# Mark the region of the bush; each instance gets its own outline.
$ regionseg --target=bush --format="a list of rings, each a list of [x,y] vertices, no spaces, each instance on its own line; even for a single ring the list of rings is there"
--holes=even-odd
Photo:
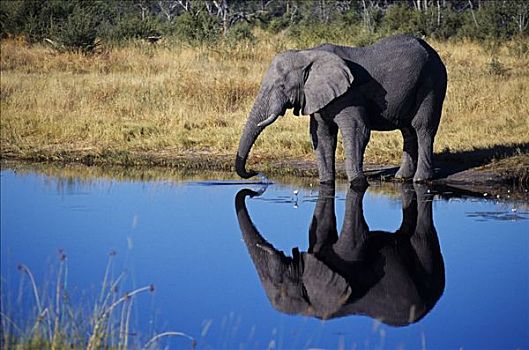
[[[303,48],[317,45],[329,42],[337,42],[339,38],[344,38],[341,34],[343,29],[335,25],[327,25],[309,20],[305,19],[298,24],[288,27],[287,32],[287,36],[295,40],[298,46]]]
[[[492,57],[490,62],[487,65],[487,70],[490,75],[504,76],[507,74],[508,70],[496,57]]]
[[[389,7],[383,20],[383,26],[384,30],[391,33],[396,32],[404,33],[412,30],[411,18],[413,13],[406,3],[401,4],[393,5]]]
[[[365,46],[373,43],[382,36],[380,33],[367,31],[361,24],[348,24],[340,20],[333,21],[332,23],[326,24],[319,22],[304,20],[297,25],[288,27],[287,34],[290,38],[295,40],[298,47],[303,48],[309,47],[326,43],[330,43],[353,46]]]
[[[90,11],[86,9],[82,9],[78,6],[76,6],[71,14],[60,27],[57,34],[57,39],[64,49],[71,51],[80,51],[84,53],[90,53],[94,51],[98,45],[97,41],[98,23],[97,17]]]
[[[252,32],[252,26],[247,22],[238,22],[230,28],[226,34],[225,38],[229,44],[233,44],[244,43],[251,44],[255,44],[256,38]]]
[[[177,18],[175,24],[175,33],[179,39],[193,45],[216,42],[220,38],[221,32],[221,24],[217,17],[209,16],[206,11],[200,11],[197,13],[193,13],[187,12]]]
[[[144,20],[137,16],[131,14],[121,19],[115,26],[111,26],[107,29],[102,31],[102,36],[116,40],[135,38],[145,38],[149,36],[157,36],[161,34],[160,24],[157,19],[149,16]]]
[[[339,18],[339,19],[343,24],[343,25],[347,27],[356,26],[360,25],[362,22],[362,18],[359,12],[355,9],[350,9],[350,10],[343,13]]]
[[[522,35],[518,35],[513,38],[513,39],[508,45],[508,49],[509,53],[517,58],[525,58],[529,56],[529,40],[523,36]]]
[[[456,13],[451,7],[442,10],[441,15],[441,25],[437,27],[431,35],[435,38],[438,39],[446,40],[457,35],[459,29],[462,25],[463,21],[461,16]]]
[[[48,37],[52,37],[57,33],[59,24],[60,26],[72,12],[74,2],[56,1],[22,0],[23,1],[1,1],[0,6],[2,17],[2,36],[5,37],[8,33],[16,36],[23,35],[31,42],[36,42]]]
[[[427,35],[431,37],[437,29],[437,14],[435,9],[431,8],[426,12],[416,11],[410,7],[405,3],[399,3],[389,7],[383,19],[383,30],[387,33],[404,33],[419,36]]]
[[[290,24],[290,19],[286,16],[281,16],[283,17],[279,17],[271,19],[267,27],[267,29],[270,33],[275,34],[276,34],[288,28]]]
[[[458,32],[458,36],[472,38],[481,41],[501,41],[513,37],[516,31],[512,18],[516,17],[516,7],[513,7],[511,3],[505,2],[490,1],[483,3],[480,9],[473,12],[469,11],[465,12],[463,16],[463,24]]]
[[[246,24],[238,23],[226,33],[228,41],[254,41],[250,26],[255,24],[274,34],[283,31],[303,45],[332,41],[345,44],[359,42],[367,45],[373,38],[399,33],[408,33],[420,36],[426,35],[440,39],[463,37],[482,41],[492,53],[506,40],[518,37],[527,39],[529,32],[525,19],[529,17],[529,8],[524,1],[441,1],[427,1],[428,8],[419,12],[407,1],[390,0],[373,2],[347,1],[282,1],[268,2],[268,6],[252,1],[230,1],[230,22],[241,14],[249,16],[254,23]],[[99,38],[114,40],[163,35],[174,37],[192,45],[213,43],[220,39],[222,31],[221,21],[215,12],[206,8],[207,2],[193,0],[188,11],[183,11],[178,7],[167,12],[168,7],[166,1],[148,0],[123,1],[117,0],[27,0],[5,1],[0,2],[0,37],[23,36],[30,42],[40,41],[46,38],[58,38],[68,47],[90,52],[93,41],[93,29]],[[521,41],[513,50],[523,55],[528,46]]]

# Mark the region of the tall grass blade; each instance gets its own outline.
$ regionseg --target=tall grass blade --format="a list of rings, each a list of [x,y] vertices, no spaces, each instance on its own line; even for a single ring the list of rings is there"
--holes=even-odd
[[[184,337],[190,340],[192,349],[195,349],[197,344],[196,339],[191,336],[185,333],[181,332],[177,332],[169,331],[170,332],[165,332],[158,334],[153,337],[144,345],[143,350],[147,350],[149,349],[158,342],[161,338],[166,337],[175,336]]]

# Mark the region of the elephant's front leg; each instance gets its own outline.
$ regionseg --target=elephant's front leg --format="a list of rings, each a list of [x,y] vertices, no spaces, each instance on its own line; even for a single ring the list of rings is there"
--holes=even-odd
[[[349,107],[342,110],[335,118],[335,120],[341,131],[343,140],[343,145],[346,157],[345,162],[346,171],[351,187],[362,188],[368,186],[366,178],[363,172],[363,162],[364,152],[370,137],[370,131],[365,122],[365,114],[363,109],[355,107]]]
[[[335,155],[337,140],[338,126],[331,120],[326,120],[322,118],[320,114],[316,113],[310,116],[310,131],[314,149],[316,153],[320,183],[325,183],[334,182],[335,178]]]
[[[415,190],[417,199],[416,204],[416,214],[417,216],[415,229],[410,240],[415,251],[414,253],[418,262],[422,266],[416,271],[421,271],[424,275],[419,277],[426,282],[429,288],[442,290],[444,283],[444,264],[441,252],[438,236],[434,224],[433,218],[432,199],[427,186],[415,183],[413,186]]]
[[[339,257],[344,261],[350,262],[364,260],[368,254],[367,247],[369,228],[364,216],[363,205],[363,199],[366,189],[360,189],[350,188],[347,194],[346,198],[344,216],[342,228],[338,241],[334,245],[334,250]]]

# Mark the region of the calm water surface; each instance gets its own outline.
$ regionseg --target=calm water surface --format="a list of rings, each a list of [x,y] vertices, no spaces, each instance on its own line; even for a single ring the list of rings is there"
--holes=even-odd
[[[208,181],[146,181],[64,178],[31,173],[19,174],[6,168],[1,173],[1,250],[2,306],[22,326],[32,316],[33,300],[27,283],[20,284],[22,276],[17,267],[21,262],[31,269],[40,288],[45,291],[58,267],[58,252],[61,248],[67,255],[67,288],[73,304],[88,305],[100,289],[110,252],[115,250],[114,276],[125,270],[124,291],[154,283],[156,291],[139,296],[134,304],[133,327],[146,340],[152,334],[164,331],[181,331],[195,337],[198,348],[324,348],[328,349],[417,348],[495,348],[502,349],[529,348],[529,216],[526,205],[468,198],[439,199],[429,188],[391,187],[388,195],[380,187],[371,186],[365,194],[338,187],[335,193],[329,188],[305,187],[278,183],[270,185],[262,195],[252,197],[262,186]],[[188,339],[171,338],[162,343],[172,348],[190,347]]]

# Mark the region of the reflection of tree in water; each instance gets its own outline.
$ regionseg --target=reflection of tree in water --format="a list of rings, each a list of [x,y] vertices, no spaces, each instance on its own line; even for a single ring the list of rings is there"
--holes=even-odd
[[[418,321],[430,311],[443,293],[445,282],[444,265],[432,216],[432,201],[425,198],[426,188],[416,185],[415,189],[410,186],[402,186],[403,219],[400,228],[394,233],[379,231],[370,231],[364,218],[362,202],[364,192],[350,189],[347,194],[343,227],[338,236],[335,209],[335,186],[321,186],[309,232],[309,248],[307,252],[299,252],[298,248],[292,249],[292,256],[287,256],[264,239],[253,224],[246,208],[245,197],[256,195],[252,190],[243,189],[237,194],[235,202],[238,219],[243,237],[264,289],[272,305],[280,311],[290,314],[300,314],[325,319],[357,314],[370,316],[391,325],[402,326]]]
[[[221,185],[228,181],[240,183],[240,178],[233,172],[193,170],[186,170],[168,166],[163,167],[155,166],[120,166],[116,165],[100,166],[89,166],[81,164],[41,163],[4,162],[2,170],[11,170],[18,174],[38,174],[47,186],[61,194],[69,194],[76,193],[83,188],[95,188],[100,187],[105,191],[112,183],[125,181],[132,182],[158,182],[167,185],[181,186],[183,182],[195,182],[207,185]],[[303,188],[312,188],[312,178],[281,178],[283,182]],[[269,182],[267,178],[258,180],[264,182]]]
[[[36,173],[51,177],[64,178],[77,178],[86,183],[90,183],[97,180],[114,180],[138,182],[149,181],[173,181],[192,180],[233,179],[237,176],[229,172],[200,171],[182,170],[174,167],[166,166],[142,166],[138,165],[132,166],[107,165],[91,166],[81,164],[39,163],[7,162],[3,165],[3,169],[10,169],[20,174],[25,174]]]

